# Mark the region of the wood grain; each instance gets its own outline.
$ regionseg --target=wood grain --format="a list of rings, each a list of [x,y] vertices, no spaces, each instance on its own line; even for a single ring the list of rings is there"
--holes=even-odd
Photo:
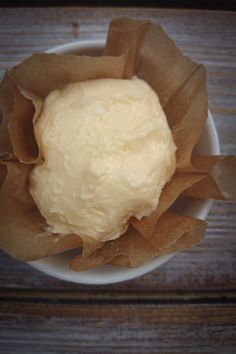
[[[122,305],[115,307],[111,305],[89,305],[83,306],[76,304],[21,303],[3,303],[0,312],[2,319],[0,326],[0,332],[5,352],[0,346],[0,353],[9,353],[13,354],[21,352],[26,354],[51,353],[49,354],[69,353],[162,353],[232,353],[235,348],[236,329],[234,325],[236,318],[236,309],[230,304],[221,306],[193,305],[184,306],[178,305]],[[10,336],[14,332],[14,337]]]
[[[236,205],[215,202],[208,217],[208,228],[205,241],[194,249],[177,255],[166,264],[150,274],[128,282],[106,286],[87,286],[64,282],[47,276],[33,269],[26,264],[13,260],[1,251],[0,256],[0,353],[22,353],[26,354],[49,353],[176,353],[236,353],[236,309],[235,305],[236,293]],[[90,8],[6,8],[0,10],[0,77],[7,68],[14,66],[34,52],[41,52],[54,46],[82,39],[105,38],[108,24],[112,17],[123,15],[149,19],[154,22],[161,24],[185,54],[206,65],[208,74],[209,103],[219,135],[222,154],[236,154],[236,13],[225,12],[160,9]]]

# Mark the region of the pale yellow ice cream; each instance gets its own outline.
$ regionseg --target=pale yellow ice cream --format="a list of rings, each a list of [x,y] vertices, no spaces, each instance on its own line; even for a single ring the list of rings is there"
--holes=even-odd
[[[105,241],[117,238],[126,231],[130,217],[135,216],[139,218],[152,212],[157,205],[162,188],[175,172],[175,145],[167,121],[156,94],[144,80],[133,78],[132,80],[100,79],[67,85],[62,89],[51,92],[46,99],[42,112],[36,124],[36,135],[40,145],[44,162],[33,169],[30,178],[31,185],[30,189],[31,195],[45,218],[52,232],[64,234],[74,233],[79,235],[85,240]]]

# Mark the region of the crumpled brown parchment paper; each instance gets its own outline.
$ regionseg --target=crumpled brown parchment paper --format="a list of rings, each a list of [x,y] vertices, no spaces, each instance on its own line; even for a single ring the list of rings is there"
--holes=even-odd
[[[168,209],[181,194],[192,197],[228,200],[234,199],[236,195],[235,185],[236,167],[235,157],[215,156],[192,157],[192,152],[200,137],[208,115],[208,103],[206,73],[204,66],[196,63],[184,56],[160,26],[144,21],[127,18],[115,18],[110,24],[103,56],[97,57],[49,54],[35,54],[5,74],[0,86],[0,104],[4,119],[0,129],[0,247],[14,257],[25,261],[38,259],[74,248],[83,247],[83,252],[70,262],[70,267],[76,271],[93,268],[106,263],[128,267],[135,267],[158,256],[187,249],[200,242],[204,236],[206,225],[204,221],[174,213]],[[169,183],[163,189],[158,206],[149,216],[142,219],[131,218],[127,232],[118,239],[101,244],[84,244],[78,235],[64,235],[53,234],[48,231],[46,221],[41,215],[29,193],[29,174],[35,163],[41,161],[40,146],[34,131],[34,126],[41,111],[45,97],[53,90],[69,83],[99,78],[130,78],[134,75],[143,79],[156,91],[167,117],[177,149],[176,156],[177,161],[176,172]]]

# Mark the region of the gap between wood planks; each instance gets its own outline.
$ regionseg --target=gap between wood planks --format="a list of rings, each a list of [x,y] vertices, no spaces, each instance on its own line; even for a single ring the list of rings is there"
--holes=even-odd
[[[74,290],[70,291],[56,290],[18,290],[0,289],[0,307],[2,302],[21,302],[44,303],[53,303],[94,304],[94,305],[101,304],[145,304],[180,304],[218,304],[225,303],[232,304],[236,303],[236,289],[228,289],[202,290],[198,291],[194,290],[182,291],[139,291],[110,291],[94,289],[94,291]]]

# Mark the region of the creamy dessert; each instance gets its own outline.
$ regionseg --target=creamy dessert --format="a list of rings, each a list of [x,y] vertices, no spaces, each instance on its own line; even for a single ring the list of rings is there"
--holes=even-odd
[[[33,168],[30,177],[30,192],[41,213],[46,219],[50,231],[54,233],[67,234],[73,233],[79,235],[84,240],[105,241],[117,238],[126,231],[130,217],[134,216],[138,218],[149,215],[156,207],[163,187],[170,180],[175,170],[175,152],[176,148],[166,118],[156,94],[146,82],[136,78],[130,80],[112,79],[100,79],[70,84],[49,94],[44,103],[43,110],[36,123],[35,134],[41,151],[42,161]]]

